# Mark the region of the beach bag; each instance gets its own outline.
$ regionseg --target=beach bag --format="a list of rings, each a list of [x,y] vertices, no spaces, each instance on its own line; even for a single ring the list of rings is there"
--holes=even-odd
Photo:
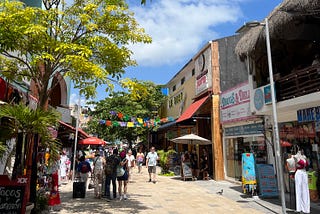
[[[125,173],[125,171],[122,166],[118,165],[120,166],[117,166],[117,177],[122,177]]]

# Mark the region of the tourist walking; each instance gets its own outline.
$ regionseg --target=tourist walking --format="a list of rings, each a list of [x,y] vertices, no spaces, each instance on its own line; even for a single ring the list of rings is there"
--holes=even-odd
[[[142,148],[139,148],[139,150],[136,156],[137,163],[138,167],[138,173],[141,173],[141,171],[144,159],[144,154]]]
[[[149,178],[149,182],[157,183],[156,182],[156,170],[157,160],[159,160],[159,158],[156,152],[155,151],[155,147],[151,147],[150,151],[147,155],[146,160],[146,167],[148,168]]]
[[[77,171],[80,173],[80,180],[81,182],[85,182],[85,186],[87,187],[88,174],[90,172],[91,174],[92,170],[90,164],[87,160],[86,162],[85,156],[81,156],[79,160],[81,162],[78,165]]]
[[[120,200],[126,200],[127,198],[127,194],[128,176],[128,161],[126,158],[126,154],[125,152],[121,152],[120,155],[120,159],[121,159],[119,164],[117,167],[117,171],[118,189],[118,195],[119,193]],[[123,190],[122,188],[123,185]]]
[[[117,194],[115,193],[117,192],[116,187],[117,168],[120,162],[120,160],[118,156],[118,150],[116,149],[114,149],[111,155],[110,155],[106,158],[105,169],[105,190],[104,197],[111,201],[112,197],[111,199],[110,186],[112,181],[113,199],[116,199]]]
[[[104,159],[100,156],[100,152],[98,151],[96,151],[94,160],[93,161],[93,167],[94,185],[94,190],[95,198],[101,198],[102,190],[102,186],[101,188],[102,183],[103,171]]]
[[[135,158],[133,154],[132,155],[132,150],[128,150],[128,152],[126,156],[126,158],[128,161],[128,181],[131,182],[133,181],[133,170],[135,166]]]

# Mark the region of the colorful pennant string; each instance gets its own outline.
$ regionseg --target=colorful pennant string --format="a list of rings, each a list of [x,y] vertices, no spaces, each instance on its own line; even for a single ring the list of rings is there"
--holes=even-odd
[[[100,125],[103,125],[117,127],[152,127],[163,123],[175,121],[173,117],[159,118],[151,119],[146,117],[146,118],[133,117],[128,115],[124,115],[123,113],[114,111],[110,111],[110,115],[111,115],[110,119],[108,120],[101,119],[99,122]],[[115,120],[112,119],[114,118]]]

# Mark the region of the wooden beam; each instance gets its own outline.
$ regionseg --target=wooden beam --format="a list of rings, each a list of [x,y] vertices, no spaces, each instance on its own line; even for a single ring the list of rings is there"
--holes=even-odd
[[[212,99],[212,121],[211,119],[212,125],[212,148],[214,172],[214,180],[224,180],[224,167],[223,148],[221,136],[220,115],[220,92],[221,94],[220,85],[220,78],[219,59],[219,55],[218,42],[216,41],[211,43],[211,56],[212,64],[211,62],[212,68],[212,94],[213,92]]]

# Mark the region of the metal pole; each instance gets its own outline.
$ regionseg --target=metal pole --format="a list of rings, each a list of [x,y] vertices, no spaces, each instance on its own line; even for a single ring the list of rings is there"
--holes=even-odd
[[[271,91],[272,101],[273,117],[274,127],[273,131],[274,143],[276,160],[277,172],[278,181],[280,185],[280,193],[282,208],[282,214],[286,214],[286,210],[285,197],[284,188],[283,175],[281,167],[281,162],[280,143],[279,138],[278,125],[277,112],[275,95],[274,84],[272,65],[271,51],[270,44],[269,29],[268,24],[268,20],[269,19],[265,18],[265,28],[266,40],[267,52],[268,62],[269,74]]]
[[[75,139],[74,144],[73,161],[73,166],[72,181],[74,181],[75,173],[76,156],[77,147],[78,139],[79,123],[80,112],[81,98],[81,94],[79,90],[79,95],[78,104],[77,113],[76,126]]]

